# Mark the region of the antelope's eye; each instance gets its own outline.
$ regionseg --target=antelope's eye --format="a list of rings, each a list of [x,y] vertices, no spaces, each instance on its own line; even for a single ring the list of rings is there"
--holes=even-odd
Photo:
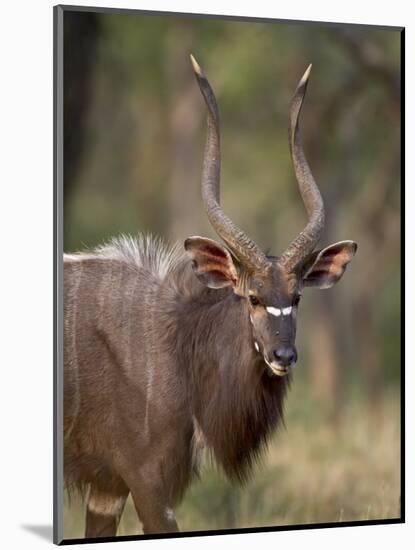
[[[294,306],[298,306],[298,305],[300,301],[301,296],[302,295],[298,294],[294,296],[293,303]]]
[[[259,301],[257,297],[253,295],[250,295],[249,297],[250,303],[254,306],[255,306],[259,305]]]

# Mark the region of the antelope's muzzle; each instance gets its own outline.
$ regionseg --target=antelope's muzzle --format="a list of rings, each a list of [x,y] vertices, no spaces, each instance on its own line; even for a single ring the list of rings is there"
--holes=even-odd
[[[270,361],[264,356],[265,361],[272,372],[274,374],[278,376],[284,376],[290,372],[290,370],[295,364],[297,360],[297,352],[294,346],[281,346],[273,351],[273,357],[271,361]]]

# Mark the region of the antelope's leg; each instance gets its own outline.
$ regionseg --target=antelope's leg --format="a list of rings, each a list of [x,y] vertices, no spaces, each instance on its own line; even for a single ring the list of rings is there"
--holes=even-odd
[[[142,524],[144,533],[157,533],[176,532],[179,530],[173,509],[169,507],[165,500],[160,498],[160,495],[151,491],[147,492],[147,490],[141,487],[138,491],[131,490],[137,514]]]
[[[85,538],[111,537],[116,536],[116,533],[118,525],[117,516],[111,515],[106,515],[98,514],[87,509],[86,516],[86,525]]]
[[[87,502],[86,521],[85,538],[110,537],[115,536],[117,531],[118,526],[129,492],[127,488],[121,491],[112,493],[104,492],[96,487],[91,487]]]
[[[157,533],[175,532],[179,531],[174,512],[167,496],[168,493],[160,478],[149,475],[145,476],[133,476],[125,480],[128,485],[132,495],[137,514],[142,525],[144,533]]]

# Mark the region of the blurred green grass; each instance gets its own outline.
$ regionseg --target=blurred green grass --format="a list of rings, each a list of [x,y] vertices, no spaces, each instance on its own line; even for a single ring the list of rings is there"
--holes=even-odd
[[[194,482],[176,513],[180,529],[184,531],[268,526],[399,518],[400,513],[400,395],[396,388],[386,393],[374,404],[352,392],[343,400],[343,406],[334,419],[325,413],[321,402],[311,396],[306,384],[294,384],[287,401],[286,426],[275,434],[261,463],[254,469],[251,481],[244,487],[234,487],[214,468],[208,464],[202,470],[201,479]],[[64,538],[84,537],[84,504],[72,497],[70,506],[65,495],[64,520]],[[120,523],[118,535],[142,533],[130,496]]]

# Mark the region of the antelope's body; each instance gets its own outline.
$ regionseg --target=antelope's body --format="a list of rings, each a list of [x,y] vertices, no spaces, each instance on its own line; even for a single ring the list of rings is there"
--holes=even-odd
[[[65,422],[65,473],[67,484],[90,489],[88,513],[101,514],[105,529],[91,529],[87,536],[106,535],[121,511],[129,489],[137,496],[136,505],[145,528],[161,532],[176,528],[171,510],[181,497],[198,467],[198,455],[204,445],[212,449],[217,460],[232,478],[243,479],[271,428],[275,427],[280,416],[287,378],[270,377],[263,359],[254,349],[246,303],[229,289],[215,291],[207,289],[195,278],[187,258],[170,252],[154,241],[147,241],[147,250],[163,259],[162,266],[152,263],[149,255],[141,254],[132,241],[121,240],[91,257],[67,257],[65,264],[65,302],[67,310],[65,326],[65,361],[67,365],[64,400]],[[161,520],[154,524],[153,515],[157,510]]]
[[[323,203],[303,154],[298,133],[298,119],[309,70],[300,82],[291,105],[290,147],[300,188],[309,216],[309,224],[280,257],[266,256],[225,214],[219,204],[219,126],[216,102],[210,85],[196,62],[192,60],[195,73],[208,109],[208,137],[202,181],[202,194],[209,220],[226,245],[200,237],[187,238],[183,252],[179,247],[168,248],[155,238],[119,238],[91,252],[65,256],[64,413],[64,470],[66,487],[79,489],[87,498],[86,537],[114,536],[127,497],[130,492],[145,532],[164,532],[178,530],[173,510],[198,469],[199,452],[206,446],[230,479],[242,481],[247,477],[267,438],[282,418],[283,400],[288,385],[290,368],[296,361],[295,337],[297,308],[302,288],[308,286],[330,287],[340,278],[356,249],[353,241],[343,241],[317,252],[312,251],[319,238],[324,218]]]

